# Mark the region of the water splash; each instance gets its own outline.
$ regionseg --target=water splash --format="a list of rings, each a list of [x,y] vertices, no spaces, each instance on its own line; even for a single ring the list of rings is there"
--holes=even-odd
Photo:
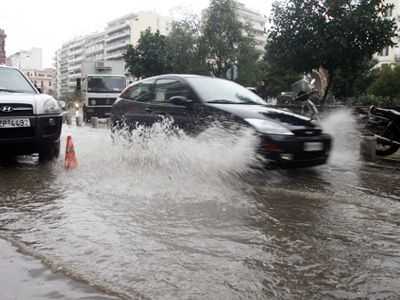
[[[357,128],[356,120],[349,109],[341,109],[331,113],[324,118],[321,123],[323,130],[333,136],[333,148],[330,161],[332,164],[341,166],[354,165],[359,164],[359,156],[360,134]]]
[[[94,130],[88,128],[78,129],[70,128],[75,141],[76,150],[80,164],[79,169],[75,172],[65,174],[60,179],[69,181],[81,190],[83,185],[91,190],[101,186],[101,191],[116,192],[116,190],[133,195],[151,197],[156,193],[185,196],[193,198],[214,192],[214,195],[229,194],[232,187],[230,183],[236,183],[238,175],[248,172],[257,162],[256,147],[258,140],[251,129],[240,128],[234,132],[217,125],[211,127],[196,137],[190,136],[173,126],[172,121],[166,119],[149,127],[139,127],[130,134],[125,131],[120,131],[110,137],[110,131],[99,129]],[[102,130],[102,135],[97,134]]]

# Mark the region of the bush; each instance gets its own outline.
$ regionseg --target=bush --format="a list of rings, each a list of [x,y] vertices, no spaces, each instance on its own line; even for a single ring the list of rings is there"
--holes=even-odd
[[[389,107],[400,106],[400,98],[385,97],[381,96],[369,95],[364,95],[357,97],[348,99],[348,103],[351,105],[367,106],[374,105],[382,107]]]
[[[377,77],[368,89],[368,93],[372,95],[379,96],[386,98],[393,99],[393,101],[400,98],[400,66],[385,65],[377,72]]]

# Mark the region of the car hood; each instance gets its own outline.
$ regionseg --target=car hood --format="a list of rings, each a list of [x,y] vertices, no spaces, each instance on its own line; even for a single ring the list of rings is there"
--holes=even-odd
[[[33,106],[33,110],[35,114],[37,113],[38,109],[40,109],[44,103],[46,101],[50,99],[54,99],[52,96],[44,94],[40,94],[20,93],[14,93],[0,92],[0,105],[5,104],[30,104]]]
[[[263,119],[276,122],[290,130],[315,129],[320,129],[311,119],[300,115],[289,112],[260,105],[231,104],[206,104],[212,107],[229,113],[241,119]]]

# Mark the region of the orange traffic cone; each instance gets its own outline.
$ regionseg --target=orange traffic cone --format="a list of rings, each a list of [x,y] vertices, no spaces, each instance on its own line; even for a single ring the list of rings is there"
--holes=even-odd
[[[67,137],[66,150],[65,157],[65,161],[64,166],[66,170],[74,169],[78,166],[78,162],[76,156],[74,148],[74,144],[73,143],[72,138],[70,135]]]

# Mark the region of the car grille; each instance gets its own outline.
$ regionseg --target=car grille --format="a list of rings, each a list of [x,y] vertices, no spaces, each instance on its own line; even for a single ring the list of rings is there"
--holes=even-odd
[[[295,130],[291,131],[295,134],[295,136],[305,137],[309,137],[318,136],[322,134],[322,130],[318,129],[302,129],[300,130]]]
[[[116,100],[116,98],[89,98],[88,101],[89,101],[88,106],[109,106],[113,105],[113,104]]]
[[[33,127],[28,127],[30,128],[0,128],[0,139],[6,139],[25,138],[29,138],[34,136],[35,132]]]
[[[295,160],[311,160],[319,158],[325,156],[325,151],[317,151],[313,152],[307,152],[295,153]]]
[[[21,116],[32,116],[33,114],[33,106],[29,104],[25,104],[5,103],[4,104],[0,104],[0,117]]]

